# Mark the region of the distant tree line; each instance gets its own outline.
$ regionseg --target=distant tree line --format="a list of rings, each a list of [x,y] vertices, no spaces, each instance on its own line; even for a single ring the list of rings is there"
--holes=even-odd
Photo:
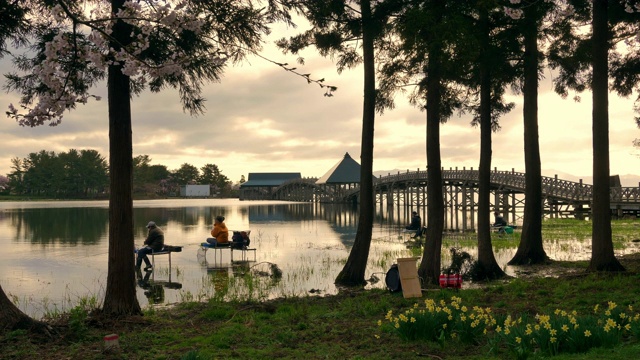
[[[11,172],[0,180],[0,192],[8,192],[14,195],[60,198],[106,198],[109,192],[109,168],[107,160],[95,150],[80,150],[72,149],[67,152],[56,153],[52,151],[42,150],[36,153],[31,153],[23,159],[16,157],[11,159]],[[212,194],[224,197],[234,196],[235,192],[231,182],[215,164],[207,164],[199,169],[191,164],[185,163],[175,170],[171,171],[164,165],[152,165],[149,155],[140,155],[133,158],[133,194],[138,197],[175,196],[180,195],[180,186],[190,184],[210,185]]]

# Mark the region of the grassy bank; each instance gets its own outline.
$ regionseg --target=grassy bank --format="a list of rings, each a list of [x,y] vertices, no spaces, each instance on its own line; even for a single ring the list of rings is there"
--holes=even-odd
[[[442,358],[455,359],[517,358],[506,343],[495,341],[495,328],[470,343],[449,337],[434,340],[405,340],[401,333],[384,324],[388,313],[399,314],[431,298],[435,303],[449,302],[454,295],[467,307],[489,308],[496,318],[549,315],[559,310],[586,316],[592,314],[596,305],[603,309],[613,303],[622,308],[640,310],[640,256],[636,254],[621,260],[628,270],[625,274],[584,274],[585,262],[557,263],[544,269],[532,267],[531,274],[539,274],[553,268],[557,278],[535,276],[492,283],[460,291],[432,289],[425,290],[420,299],[403,299],[402,294],[383,291],[346,291],[334,296],[279,299],[263,303],[249,302],[232,302],[184,303],[170,309],[147,309],[144,316],[110,321],[86,316],[88,309],[77,308],[51,321],[58,333],[54,339],[42,339],[20,331],[3,334],[0,338],[0,359],[50,358],[71,359],[269,359],[277,358],[344,359]],[[615,345],[592,349],[585,353],[575,354],[561,353],[553,359],[615,359],[640,358],[640,343],[637,334],[626,334]],[[105,353],[103,336],[113,333],[119,335],[119,350]],[[549,358],[538,353],[527,354],[530,359]]]

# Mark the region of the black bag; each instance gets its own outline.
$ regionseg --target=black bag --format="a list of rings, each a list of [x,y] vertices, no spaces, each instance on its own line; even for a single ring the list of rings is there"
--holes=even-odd
[[[386,274],[385,281],[386,284],[388,289],[392,292],[396,292],[402,290],[400,278],[399,271],[397,264],[393,264]]]
[[[163,251],[174,252],[181,252],[182,250],[182,246],[179,246],[165,245],[163,249]]]
[[[248,247],[250,243],[250,240],[248,235],[246,231],[234,231],[232,237],[232,242],[231,246],[235,249],[242,249]]]

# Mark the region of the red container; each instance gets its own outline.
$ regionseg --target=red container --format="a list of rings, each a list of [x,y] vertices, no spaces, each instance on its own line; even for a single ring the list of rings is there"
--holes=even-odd
[[[448,276],[448,287],[457,288],[457,289],[461,288],[462,280],[461,275],[457,274],[453,274]]]
[[[449,275],[441,274],[439,277],[439,283],[441,288],[453,288],[460,289],[462,284],[462,276],[458,274],[453,274]]]
[[[446,288],[448,285],[448,280],[447,275],[441,274],[439,277],[439,284],[441,288]]]

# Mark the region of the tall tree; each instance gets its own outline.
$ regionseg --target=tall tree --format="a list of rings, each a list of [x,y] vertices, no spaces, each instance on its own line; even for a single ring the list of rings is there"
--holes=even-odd
[[[20,194],[24,194],[25,189],[24,186],[24,173],[25,173],[22,159],[15,157],[11,159],[11,167],[12,171],[8,175],[9,183],[12,193],[22,195]]]
[[[538,48],[538,42],[541,35],[541,23],[545,14],[551,10],[548,2],[532,1],[523,1],[522,10],[513,18],[523,18],[518,24],[523,38],[524,53],[522,57],[523,67],[522,84],[523,104],[524,142],[525,170],[525,204],[521,237],[516,254],[507,264],[512,265],[537,264],[547,262],[549,259],[543,247],[542,230],[543,206],[541,166],[538,123],[538,88],[540,69],[540,52]]]
[[[608,105],[609,80],[608,71],[608,56],[611,38],[609,30],[608,17],[608,0],[594,0],[592,14],[592,94],[593,107],[592,112],[593,171],[593,191],[592,214],[593,221],[592,228],[592,255],[588,269],[594,271],[623,271],[624,268],[614,256],[611,228],[609,153],[609,128]]]
[[[360,285],[365,283],[365,273],[370,247],[375,206],[374,201],[372,168],[373,164],[374,129],[376,106],[375,51],[375,42],[383,34],[389,18],[397,9],[400,2],[396,1],[346,0],[339,0],[324,2],[313,0],[296,1],[296,7],[309,21],[313,28],[290,39],[282,39],[277,43],[281,48],[294,54],[311,45],[315,46],[323,56],[337,56],[338,71],[363,63],[364,89],[361,144],[360,207],[356,237],[348,258],[346,264],[336,278],[336,284],[347,285]],[[357,51],[360,46],[362,50],[362,56]]]
[[[494,10],[490,1],[479,4],[477,29],[479,54],[477,70],[480,97],[480,101],[477,119],[480,129],[480,160],[478,173],[479,179],[478,212],[478,251],[477,268],[474,276],[485,278],[498,278],[505,275],[504,271],[499,267],[493,253],[491,237],[490,220],[490,200],[491,182],[490,178],[492,151],[492,132],[494,128],[494,116],[493,105],[497,97],[501,95],[504,84],[499,82],[494,88],[496,74],[492,69],[496,67],[496,62],[500,63],[498,52],[490,35],[495,32],[490,21],[490,12]]]
[[[381,91],[385,96],[384,102],[390,101],[386,94],[393,89],[403,90],[408,84],[417,87],[409,96],[410,102],[426,109],[427,117],[426,153],[428,170],[427,195],[427,236],[429,240],[426,244],[419,270],[420,277],[427,282],[437,283],[441,265],[442,232],[444,227],[444,211],[439,132],[440,126],[456,112],[462,113],[469,111],[479,114],[477,89],[479,86],[477,61],[481,52],[487,50],[488,46],[478,46],[477,11],[478,4],[474,1],[462,1],[450,2],[434,0],[418,0],[408,2],[405,12],[394,24],[398,34],[399,44],[398,49],[384,65],[382,70]],[[509,105],[502,104],[499,100],[504,92],[499,88],[504,85],[511,74],[507,72],[505,76],[491,82],[490,98],[492,102],[487,108],[491,110],[491,115],[496,116],[510,109]],[[479,116],[475,116],[474,123],[479,124]],[[492,122],[491,130],[496,123]]]
[[[25,34],[28,33],[29,27],[27,16],[29,13],[29,7],[25,7],[21,1],[0,0],[0,19],[3,19],[0,23],[0,59],[7,53],[6,46],[7,39],[13,41],[14,45],[23,44],[26,40]],[[41,330],[48,333],[50,329],[45,324],[32,319],[17,308],[7,297],[1,285],[0,288],[0,333],[6,330],[21,329],[34,329]],[[21,183],[22,172],[20,160],[12,157],[11,161],[14,172],[8,177],[13,184],[17,181]],[[16,189],[12,187],[15,192]]]
[[[28,1],[30,8],[39,10],[31,23],[45,25],[37,34],[38,46],[34,57],[23,56],[16,60],[16,67],[27,75],[12,74],[8,78],[8,89],[22,92],[21,104],[23,111],[12,106],[8,114],[25,126],[37,126],[49,121],[51,126],[58,124],[66,110],[73,109],[79,103],[85,104],[91,97],[89,90],[107,75],[107,84],[109,100],[110,187],[109,212],[109,263],[103,313],[114,316],[139,313],[140,309],[136,296],[133,247],[131,95],[140,93],[147,85],[153,91],[159,91],[167,87],[177,88],[184,109],[195,115],[204,111],[204,102],[201,96],[201,84],[207,81],[218,81],[226,63],[242,60],[248,52],[256,52],[260,47],[262,36],[268,32],[267,24],[276,19],[289,20],[288,14],[273,1],[268,1],[264,7],[258,7],[260,1],[242,0],[216,0],[168,1],[161,4],[120,0],[90,2],[94,7],[90,13],[86,11],[84,0],[59,0],[54,2]]]
[[[179,185],[196,184],[199,178],[200,178],[200,174],[198,168],[193,165],[187,163],[183,163],[179,168],[172,172],[172,176]]]
[[[387,45],[380,71],[380,89],[377,100],[386,107],[393,107],[393,99],[396,92],[404,93],[406,88],[414,88],[408,95],[409,102],[413,105],[426,110],[427,209],[427,236],[429,240],[425,245],[422,260],[419,267],[419,276],[423,281],[436,284],[441,270],[441,250],[444,225],[444,212],[440,144],[440,125],[453,115],[455,110],[462,111],[466,92],[461,85],[462,80],[468,77],[468,50],[472,47],[467,42],[471,36],[465,23],[466,4],[462,2],[450,2],[439,0],[418,0],[405,3],[404,10],[393,21],[393,35],[389,37],[391,43]]]
[[[213,164],[205,164],[201,169],[201,174],[199,180],[198,180],[200,184],[208,184],[212,186],[214,191],[218,192],[223,195],[229,193],[231,186],[231,182],[227,176],[223,175],[217,165]]]
[[[640,43],[637,34],[640,29],[640,1],[572,0],[574,16],[573,26],[567,26],[550,48],[549,58],[551,67],[559,69],[559,73],[555,80],[555,90],[563,96],[567,96],[570,89],[580,92],[591,88],[592,98],[593,177],[594,182],[592,208],[592,257],[588,269],[592,271],[621,271],[625,269],[615,257],[611,231],[611,206],[609,176],[609,135],[608,94],[610,88],[620,94],[626,96],[639,89],[640,79],[638,70],[640,62],[638,52],[634,51]],[[591,24],[591,32],[584,31],[585,26]],[[613,70],[609,75],[609,66]],[[613,80],[610,84],[610,76]]]
[[[133,178],[134,194],[138,193],[148,196],[164,193],[161,183],[162,181],[166,181],[170,176],[170,172],[165,165],[151,165],[151,158],[147,155],[140,155],[133,158]]]

